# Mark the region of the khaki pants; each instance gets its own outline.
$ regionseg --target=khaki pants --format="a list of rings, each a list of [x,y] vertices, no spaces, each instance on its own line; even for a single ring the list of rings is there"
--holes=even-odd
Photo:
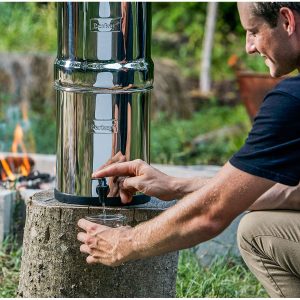
[[[251,271],[263,285],[268,293],[272,297],[300,297],[300,211],[278,210],[272,210],[268,211],[262,211],[250,212],[243,217],[239,225],[238,232],[238,243],[241,254],[247,265]]]

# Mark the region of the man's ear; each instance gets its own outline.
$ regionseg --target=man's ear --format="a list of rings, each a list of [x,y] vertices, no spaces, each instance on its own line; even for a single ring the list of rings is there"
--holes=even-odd
[[[290,9],[286,7],[282,7],[279,12],[279,14],[283,21],[283,25],[289,36],[293,33],[294,33],[296,26],[296,22],[294,12]]]

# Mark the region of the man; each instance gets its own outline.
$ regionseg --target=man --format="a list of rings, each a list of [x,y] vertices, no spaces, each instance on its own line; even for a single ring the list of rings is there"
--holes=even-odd
[[[114,163],[94,173],[92,177],[124,176],[120,185],[121,191],[120,195],[124,203],[130,201],[133,193],[137,191],[166,200],[182,198],[178,203],[155,218],[133,228],[125,227],[113,229],[81,219],[78,223],[79,227],[87,231],[78,233],[78,239],[83,243],[79,250],[88,254],[87,263],[99,263],[115,266],[130,260],[139,259],[193,246],[214,237],[223,231],[235,217],[245,210],[256,210],[246,215],[239,226],[238,239],[240,250],[250,269],[262,283],[271,297],[300,297],[300,213],[289,209],[300,209],[300,203],[298,187],[287,187],[299,184],[300,173],[300,76],[285,80],[266,96],[246,142],[239,152],[234,155],[214,178],[208,180],[198,179],[180,179],[168,176],[140,161]],[[277,77],[287,74],[296,69],[300,70],[300,3],[283,2],[255,3],[237,3],[242,25],[246,31],[246,50],[249,54],[258,53],[264,58],[272,76]]]

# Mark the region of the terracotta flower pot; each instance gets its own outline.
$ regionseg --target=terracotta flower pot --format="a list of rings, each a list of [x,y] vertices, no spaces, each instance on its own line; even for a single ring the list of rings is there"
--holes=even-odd
[[[248,113],[249,117],[253,120],[259,110],[261,104],[266,94],[271,90],[282,80],[287,77],[275,78],[272,77],[268,74],[262,74],[250,72],[237,71],[237,80],[239,88],[240,96],[245,106]]]

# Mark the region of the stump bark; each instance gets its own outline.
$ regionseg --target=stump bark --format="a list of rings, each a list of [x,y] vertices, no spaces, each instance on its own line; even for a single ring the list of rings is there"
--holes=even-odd
[[[88,265],[85,260],[86,256],[79,251],[80,242],[76,239],[78,231],[77,221],[88,214],[96,214],[102,209],[98,207],[77,206],[61,203],[54,199],[53,191],[39,192],[33,196],[27,205],[26,219],[18,297],[38,297],[82,298],[129,297],[175,297],[175,292],[178,256],[178,251],[168,254],[147,259],[130,262],[118,267],[109,267],[102,265]],[[156,216],[164,209],[174,203],[168,203],[152,198],[149,203],[132,207],[106,208],[111,213],[121,213],[126,215],[129,221],[129,225],[133,226]]]

